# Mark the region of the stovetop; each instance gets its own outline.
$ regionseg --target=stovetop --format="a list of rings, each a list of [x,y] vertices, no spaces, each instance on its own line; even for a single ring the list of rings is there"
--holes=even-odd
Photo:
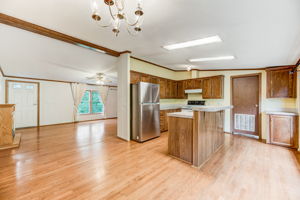
[[[201,100],[197,101],[195,101],[191,100],[187,102],[187,105],[190,106],[201,106],[205,105],[205,101],[199,101]]]
[[[182,109],[187,109],[192,110],[193,107],[201,107],[205,106],[205,101],[188,101],[186,106],[183,106]]]

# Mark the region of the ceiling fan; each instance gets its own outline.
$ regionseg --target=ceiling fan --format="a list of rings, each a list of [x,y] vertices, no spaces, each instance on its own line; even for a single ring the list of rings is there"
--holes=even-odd
[[[88,77],[85,77],[89,80],[95,80],[96,82],[96,84],[98,84],[102,85],[106,83],[112,83],[112,81],[107,79],[110,79],[108,76],[103,73],[97,73],[96,75]]]

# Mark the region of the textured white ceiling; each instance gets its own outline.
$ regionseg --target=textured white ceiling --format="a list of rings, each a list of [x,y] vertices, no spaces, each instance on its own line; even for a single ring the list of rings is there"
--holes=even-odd
[[[112,77],[115,83],[117,74],[115,65],[117,58],[80,47],[33,33],[20,29],[1,24],[0,25],[0,42],[1,46],[0,51],[0,64],[6,75],[10,75],[26,77],[31,77],[49,79],[84,82],[88,82],[92,83],[96,81],[88,81],[86,77],[92,76],[99,72],[103,72]]]
[[[185,66],[190,64],[187,59],[192,58],[231,55],[235,56],[236,60],[194,63],[194,67],[200,69],[241,68],[256,68],[270,66],[295,64],[300,56],[300,0],[294,0],[187,0],[144,0],[145,19],[142,32],[138,37],[133,37],[123,30],[117,39],[110,30],[97,27],[90,17],[90,0],[29,0],[25,1],[17,0],[0,0],[0,12],[70,35],[119,51],[131,50],[134,56],[175,69],[181,69]],[[164,45],[210,36],[218,34],[224,42],[171,51],[160,48]],[[134,5],[136,0],[127,0],[128,5]]]

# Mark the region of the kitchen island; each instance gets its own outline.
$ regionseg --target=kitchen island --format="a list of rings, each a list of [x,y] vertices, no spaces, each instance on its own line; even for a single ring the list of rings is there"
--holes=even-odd
[[[194,108],[192,112],[182,112],[170,113],[168,114],[169,120],[168,152],[172,156],[183,161],[191,164],[196,167],[202,166],[217,150],[223,146],[224,142],[224,110],[233,108],[230,106],[221,106],[217,107],[213,106],[202,106],[204,107]]]

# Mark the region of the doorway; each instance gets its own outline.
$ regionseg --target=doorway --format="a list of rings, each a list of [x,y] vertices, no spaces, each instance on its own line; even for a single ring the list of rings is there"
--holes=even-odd
[[[260,129],[261,131],[260,112],[261,88],[261,73],[257,74],[252,74],[236,76],[231,76],[231,102],[234,107],[231,112],[232,113],[231,118],[231,122],[232,132],[235,134],[240,134],[259,139],[261,136]]]
[[[14,116],[15,122],[15,127],[18,128],[34,127],[39,126],[39,83],[35,82],[31,82],[11,80],[6,80],[6,103],[12,104],[16,104],[15,111],[15,118]]]
[[[108,93],[106,103],[107,110],[106,111],[106,118],[116,118],[117,116],[117,106],[116,108],[117,102],[117,88],[115,87],[110,87],[108,91]]]

